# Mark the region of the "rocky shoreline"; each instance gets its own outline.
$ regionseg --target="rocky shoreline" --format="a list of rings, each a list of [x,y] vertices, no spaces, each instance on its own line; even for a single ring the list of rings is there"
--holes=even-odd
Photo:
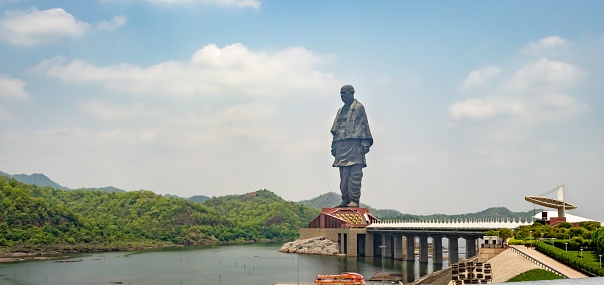
[[[30,261],[59,260],[71,257],[65,254],[82,254],[104,252],[127,251],[135,251],[152,249],[162,247],[181,247],[184,245],[166,244],[125,245],[121,246],[111,245],[96,245],[83,245],[79,247],[62,247],[58,245],[52,246],[45,248],[38,248],[34,249],[30,248],[23,248],[13,249],[13,251],[0,253],[0,263],[18,262],[25,261]]]
[[[330,240],[326,238],[321,236],[307,239],[297,240],[290,242],[284,244],[279,250],[279,252],[290,253],[306,254],[319,255],[340,255],[337,243]]]

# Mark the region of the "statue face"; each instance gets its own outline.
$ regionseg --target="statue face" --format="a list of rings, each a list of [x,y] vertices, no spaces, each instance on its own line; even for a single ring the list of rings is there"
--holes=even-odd
[[[342,101],[346,104],[351,104],[354,100],[354,92],[353,92],[349,90],[341,90],[340,93]]]

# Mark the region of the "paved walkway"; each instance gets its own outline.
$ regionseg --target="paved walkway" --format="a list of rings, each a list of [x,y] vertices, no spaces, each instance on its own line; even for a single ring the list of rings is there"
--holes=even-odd
[[[572,268],[567,266],[548,256],[532,248],[528,248],[523,246],[518,246],[514,245],[511,246],[533,258],[554,269],[570,278],[587,278],[588,276]]]

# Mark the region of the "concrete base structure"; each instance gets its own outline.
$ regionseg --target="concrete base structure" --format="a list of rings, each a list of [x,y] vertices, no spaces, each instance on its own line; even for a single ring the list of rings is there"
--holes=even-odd
[[[433,263],[438,264],[443,264],[443,243],[442,236],[437,235],[431,236],[419,234],[420,235],[407,235],[384,233],[368,233],[365,228],[302,228],[300,231],[300,239],[305,239],[322,236],[338,243],[340,253],[349,257],[364,256],[369,257],[382,255],[386,258],[393,258],[398,260],[411,261],[415,260],[416,248],[419,249],[419,261],[425,263],[429,262],[430,248],[432,253]],[[448,259],[450,264],[459,262],[459,236],[446,236],[448,239]],[[466,245],[466,258],[470,258],[477,255],[477,238],[469,237],[464,237]],[[483,255],[480,259],[487,258],[491,255],[496,255],[496,252],[491,253],[494,249],[481,248],[479,253],[488,255]],[[431,239],[431,249],[428,241],[429,236]],[[419,241],[416,247],[416,237]],[[485,254],[484,250],[489,251]],[[380,248],[383,244],[384,248]]]
[[[449,248],[448,252],[449,256],[448,255],[449,260],[449,264],[458,263],[459,259],[458,236],[448,236]]]
[[[428,241],[427,243],[428,236],[426,235],[418,235],[419,239],[419,261],[425,263],[429,262],[428,261],[429,252],[428,251]]]
[[[470,258],[476,255],[477,253],[477,239],[473,237],[464,237],[464,238],[466,242],[466,258]]]
[[[405,256],[404,260],[409,261],[414,261],[415,259],[415,237],[413,236],[405,236],[406,243],[405,244],[406,249],[405,252]]]
[[[402,244],[403,237],[400,235],[396,235],[393,237],[394,245],[394,259],[399,260],[403,260],[403,242]]]
[[[338,243],[340,251],[340,254],[344,254],[349,257],[364,256],[374,256],[374,239],[373,234],[367,234],[366,229],[362,228],[300,228],[300,239],[305,239],[322,236],[326,237],[328,239]]]
[[[442,264],[443,262],[442,249],[442,237],[432,237],[432,243],[433,263],[436,264]]]

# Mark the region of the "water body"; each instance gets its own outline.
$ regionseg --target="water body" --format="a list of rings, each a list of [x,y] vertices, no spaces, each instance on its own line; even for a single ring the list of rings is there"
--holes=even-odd
[[[282,244],[252,244],[250,245],[208,246],[177,248],[167,248],[137,252],[114,252],[71,256],[72,260],[83,260],[79,262],[32,261],[0,264],[0,284],[29,285],[68,285],[97,284],[101,285],[122,284],[147,285],[183,285],[200,284],[215,285],[230,284],[267,285],[279,282],[312,282],[317,274],[335,274],[348,271],[357,272],[368,278],[381,271],[383,266],[385,272],[402,274],[406,282],[411,282],[425,275],[448,266],[446,262],[442,265],[424,264],[386,259],[379,257],[370,257],[348,258],[343,257],[302,255],[279,253],[278,249]]]

